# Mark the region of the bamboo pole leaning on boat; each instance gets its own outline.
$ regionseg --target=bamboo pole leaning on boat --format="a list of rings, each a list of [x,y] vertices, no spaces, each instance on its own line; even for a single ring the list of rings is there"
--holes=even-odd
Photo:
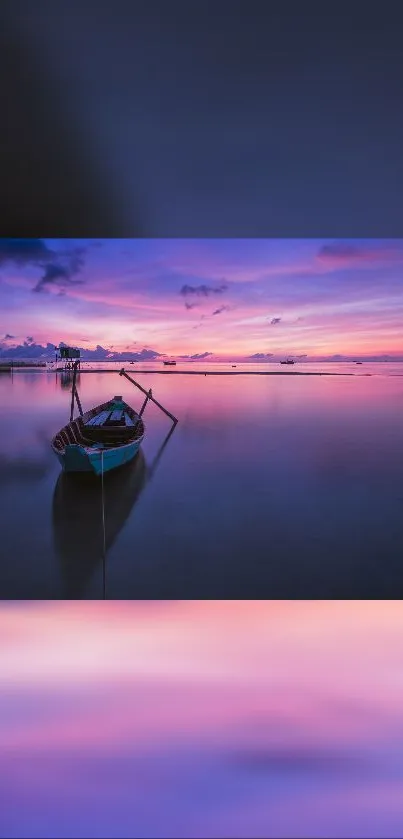
[[[149,400],[151,401],[170,418],[175,426],[178,422],[178,419],[161,405],[152,395],[152,391],[150,388],[148,391],[144,388],[130,376],[126,372],[124,368],[122,368],[118,375],[124,376],[133,384],[146,396],[145,403],[144,401],[140,414],[141,416]]]

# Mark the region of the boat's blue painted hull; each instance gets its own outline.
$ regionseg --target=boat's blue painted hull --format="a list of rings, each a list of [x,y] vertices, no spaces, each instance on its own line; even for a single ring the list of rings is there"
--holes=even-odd
[[[141,443],[141,439],[117,447],[104,449],[97,447],[90,448],[79,445],[70,445],[66,446],[63,452],[57,452],[58,458],[65,472],[86,472],[92,473],[98,476],[102,474],[117,468],[132,460],[139,450]]]

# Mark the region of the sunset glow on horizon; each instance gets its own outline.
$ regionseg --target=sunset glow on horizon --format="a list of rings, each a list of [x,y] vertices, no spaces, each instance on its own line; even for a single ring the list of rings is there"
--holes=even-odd
[[[309,360],[379,358],[388,355],[390,360],[403,360],[403,338],[401,326],[403,315],[403,240],[193,240],[5,240],[0,240],[0,355],[32,358],[62,341],[92,351],[98,347],[100,360],[114,353],[138,353],[145,361],[167,356],[213,361],[228,360],[273,360],[286,355]]]
[[[400,601],[355,601],[126,601],[81,603],[11,602],[0,605],[0,768],[1,836],[240,836],[401,836],[403,767],[402,730],[403,679],[402,613]]]

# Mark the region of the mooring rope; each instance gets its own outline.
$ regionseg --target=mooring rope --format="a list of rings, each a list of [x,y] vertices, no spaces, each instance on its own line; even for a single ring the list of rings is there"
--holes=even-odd
[[[103,598],[106,599],[106,540],[105,517],[104,488],[104,472],[103,451],[101,448],[101,491],[102,513],[103,544]]]

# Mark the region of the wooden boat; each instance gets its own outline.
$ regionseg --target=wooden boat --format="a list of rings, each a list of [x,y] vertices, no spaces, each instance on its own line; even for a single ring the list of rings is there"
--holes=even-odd
[[[132,460],[139,450],[145,434],[143,419],[119,396],[111,400],[99,405],[65,425],[52,440],[52,447],[65,472],[91,472],[97,475],[110,471]]]
[[[175,428],[174,423],[160,446],[151,463],[146,463],[142,448],[135,458],[120,470],[112,471],[105,475],[101,489],[98,481],[88,473],[81,473],[79,476],[62,472],[58,477],[54,491],[52,516],[54,548],[60,560],[63,584],[63,598],[76,599],[82,596],[94,572],[102,566],[104,597],[106,596],[106,557],[115,540],[132,513],[134,507],[148,482],[152,478]]]
[[[73,364],[73,375],[70,420],[53,438],[51,445],[64,471],[77,473],[90,472],[98,476],[124,465],[133,459],[139,450],[145,434],[145,428],[142,416],[149,400],[164,412],[172,420],[174,428],[179,421],[153,397],[151,389],[147,391],[126,373],[123,367],[119,373],[139,389],[146,396],[139,414],[119,396],[84,413],[81,404],[76,385],[78,361]],[[78,418],[74,419],[74,400],[76,400],[80,414]]]

